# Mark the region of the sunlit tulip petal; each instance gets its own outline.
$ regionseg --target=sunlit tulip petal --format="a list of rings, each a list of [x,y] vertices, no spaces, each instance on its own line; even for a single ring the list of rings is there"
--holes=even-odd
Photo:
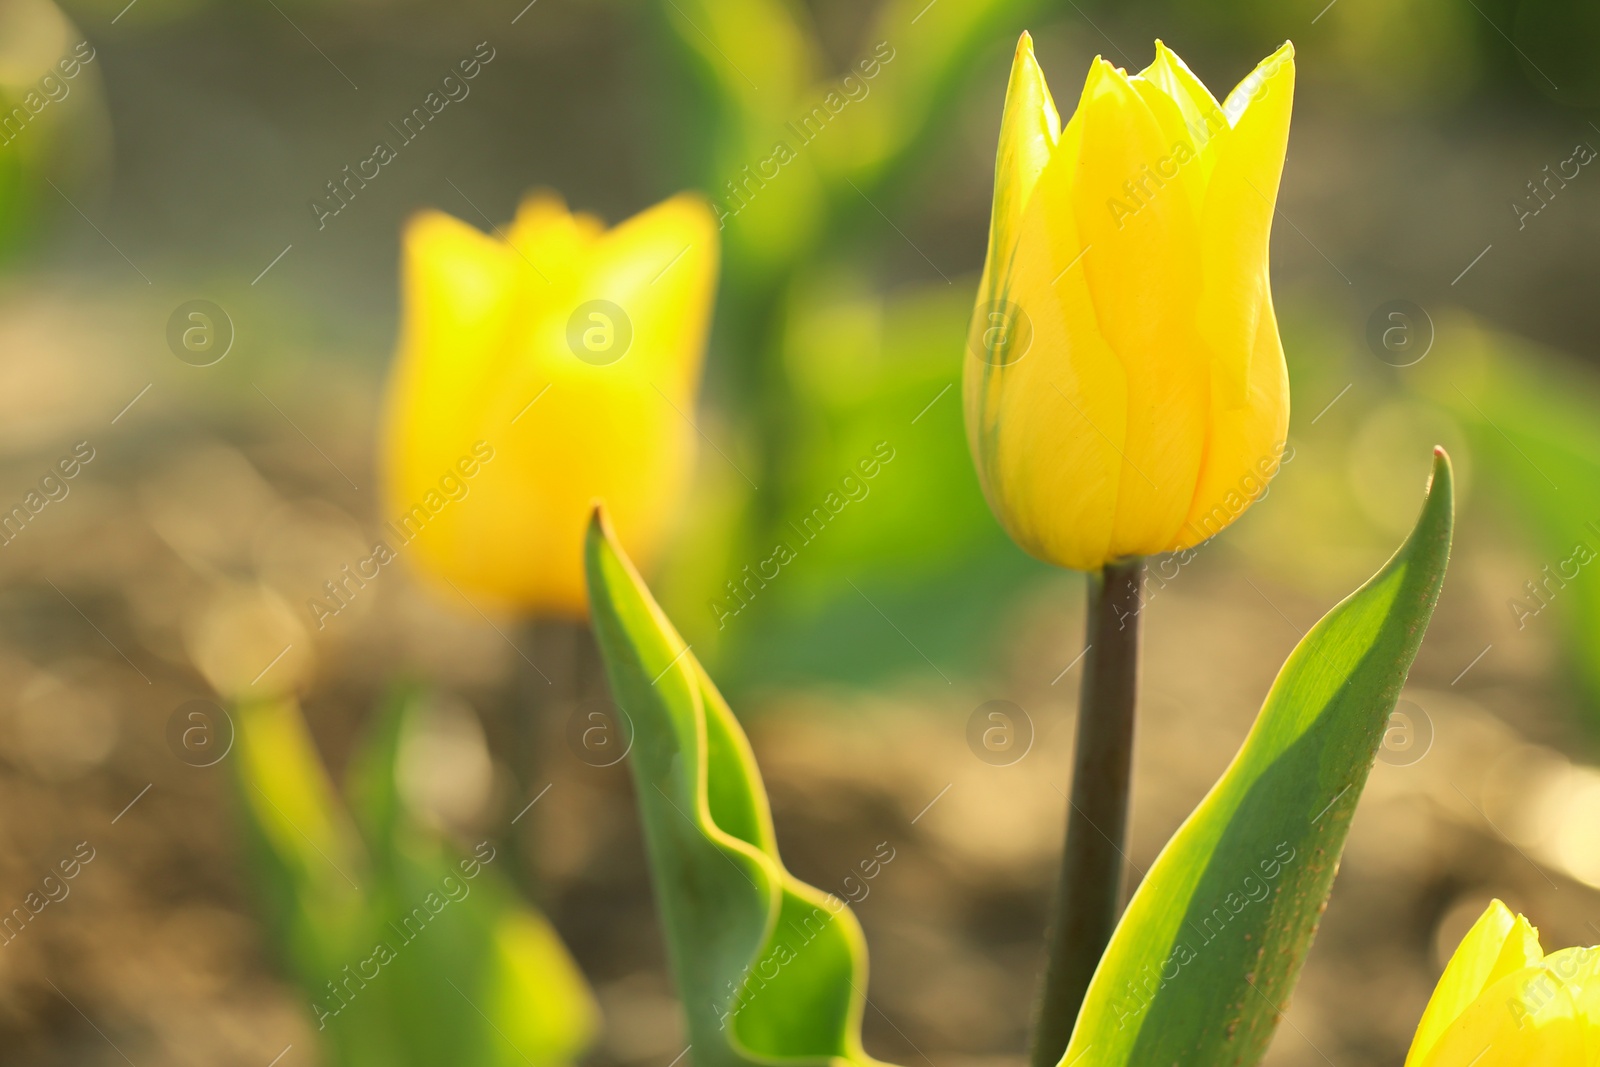
[[[1243,405],[1230,400],[1231,383],[1226,379],[1232,372],[1219,361],[1213,361],[1210,394],[1210,436],[1189,514],[1172,547],[1182,550],[1212,537],[1234,521],[1259,497],[1286,456],[1286,437],[1289,415],[1289,386],[1287,371],[1269,291],[1259,309],[1260,323],[1255,332],[1255,349],[1248,366],[1247,394]]]
[[[1441,1035],[1489,985],[1538,963],[1543,955],[1536,932],[1523,917],[1515,915],[1497,898],[1488,907],[1461,941],[1440,979],[1418,1026],[1411,1051],[1406,1062],[1407,1067],[1416,1067],[1430,1051]]]
[[[1293,49],[1280,49],[1222,107],[1175,55],[1158,43],[1156,61],[1135,77],[1097,58],[1072,117],[1062,130],[1026,37],[1014,63],[996,166],[995,208],[988,255],[964,371],[969,440],[990,505],[1017,543],[1046,561],[1093,571],[1112,560],[1185,548],[1221,530],[1260,496],[1282,457],[1288,418],[1287,378],[1267,283],[1267,245],[1292,100]],[[1033,180],[1039,154],[1050,156]]]
[[[1488,987],[1451,1023],[1428,1053],[1416,1062],[1423,1067],[1585,1067],[1583,1027],[1570,990],[1541,965],[1509,974]]]
[[[1076,166],[1079,123],[1070,123],[1025,212],[1011,279],[1056,279],[1047,296],[1008,288],[999,292],[996,305],[1026,308],[1027,349],[1017,359],[980,360],[975,379],[969,358],[967,395],[969,436],[986,435],[972,442],[983,475],[981,479],[993,507],[1017,542],[1035,555],[1085,569],[1097,568],[1109,550],[1115,516],[1127,414],[1126,377],[1121,363],[1094,325],[1095,313],[1083,272],[1072,204],[1066,195]],[[1037,441],[1044,455],[1011,444],[1017,441]],[[1074,351],[1071,362],[1046,358],[1049,352]]]
[[[1446,968],[1417,1029],[1405,1067],[1593,1067],[1600,1062],[1600,948],[1574,947],[1543,955],[1534,928],[1495,899],[1464,938]]]
[[[1282,163],[1286,151],[1294,81],[1293,50],[1288,43],[1247,77],[1230,97],[1226,110],[1232,125],[1219,130],[1213,139],[1215,162],[1207,188],[1201,220],[1202,259],[1201,266],[1200,334],[1223,366],[1229,406],[1246,403],[1245,388],[1249,378],[1248,361],[1255,348],[1255,333],[1260,323],[1275,331],[1276,322],[1261,319],[1260,311],[1269,291],[1268,246]]]
[[[1033,51],[1031,36],[1026,33],[1019,39],[1007,93],[996,163],[996,177],[992,219],[991,257],[1002,260],[1001,268],[1008,267],[1025,207],[1061,135],[1059,115]],[[992,278],[998,267],[991,261],[985,273]]]

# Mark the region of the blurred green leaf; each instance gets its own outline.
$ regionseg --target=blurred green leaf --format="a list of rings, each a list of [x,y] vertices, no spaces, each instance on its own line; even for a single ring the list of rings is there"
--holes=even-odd
[[[1092,981],[1063,1062],[1109,1067],[1175,1063],[1258,1064],[1294,987],[1329,893],[1355,808],[1388,721],[1437,601],[1448,559],[1453,521],[1453,487],[1449,462],[1440,452],[1419,521],[1410,537],[1381,571],[1316,624],[1290,654],[1241,750],[1223,776],[1165,847],[1130,902]]]
[[[892,49],[894,57],[875,91],[879,102],[863,111],[864,116],[842,147],[827,151],[832,173],[864,182],[903,165],[928,147],[930,137],[948,137],[947,121],[970,78],[982,68],[977,61],[996,51],[1007,58],[1031,18],[1045,14],[1042,0],[963,0],[957,4],[926,0],[888,0],[880,8],[863,52],[871,55],[880,42]],[[1004,86],[1003,77],[994,86],[993,114],[998,123]]]
[[[500,857],[487,841],[464,857],[408,814],[395,773],[403,736],[424,705],[420,693],[389,700],[349,776],[355,819],[340,807],[295,704],[285,701],[244,705],[237,710],[237,776],[265,909],[286,948],[286,963],[308,997],[331,1062],[340,1065],[463,1064],[487,1067],[558,1067],[575,1062],[593,1037],[597,1014],[586,985],[549,923],[519,901],[494,863]]]
[[[24,249],[56,220],[73,210],[63,197],[97,193],[104,179],[110,154],[110,135],[97,50],[51,0],[13,0],[0,6],[0,258]]]
[[[720,682],[733,691],[755,679],[766,685],[794,678],[868,680],[907,671],[932,675],[924,654],[947,672],[977,667],[1005,632],[1005,612],[1022,582],[1048,580],[1049,570],[1023,553],[1002,531],[985,502],[969,457],[963,422],[959,354],[971,308],[971,288],[938,284],[908,288],[887,298],[874,294],[857,274],[821,271],[796,293],[782,358],[794,386],[793,448],[789,450],[770,527],[689,594],[668,599],[683,633],[703,656],[713,648]]]
[[[859,1038],[866,972],[864,939],[852,913],[839,899],[800,882],[784,868],[778,856],[768,803],[748,742],[728,707],[596,514],[589,533],[586,552],[591,611],[614,697],[634,727],[634,742],[630,757],[658,902],[697,1065],[708,1067],[825,1059],[836,1063],[871,1064]]]
[[[1551,606],[1566,620],[1571,662],[1589,694],[1590,729],[1600,727],[1600,581],[1586,573],[1600,552],[1600,379],[1591,369],[1511,338],[1473,333],[1452,339],[1483,355],[1478,374],[1438,383],[1433,392],[1470,430],[1473,446],[1494,483],[1516,506],[1503,512],[1516,520],[1529,535],[1546,566],[1527,577],[1529,585],[1507,589],[1507,621],[1519,632]]]

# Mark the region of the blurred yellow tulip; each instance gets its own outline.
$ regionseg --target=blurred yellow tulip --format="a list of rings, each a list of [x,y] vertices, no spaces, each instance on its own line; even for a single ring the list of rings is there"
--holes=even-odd
[[[387,397],[383,450],[393,555],[413,555],[423,571],[473,596],[527,613],[581,616],[586,609],[581,552],[585,525],[595,500],[604,500],[628,551],[653,559],[674,517],[690,476],[697,435],[692,422],[716,280],[719,251],[715,219],[704,201],[687,194],[674,197],[607,231],[594,216],[572,213],[553,195],[538,193],[526,199],[509,229],[491,237],[452,217],[431,210],[413,218],[404,235],[402,338]]]
[[[1269,290],[1268,241],[1288,133],[1294,81],[1293,48],[1288,43],[1264,61],[1220,105],[1177,56],[1157,41],[1155,62],[1136,76],[1096,59],[1071,120],[1063,127],[1026,33],[1012,67],[999,142],[989,248],[963,370],[969,443],[990,505],[1013,538],[1034,556],[1060,565],[1093,572],[1112,560],[1187,548],[1221,531],[1261,495],[1283,456],[1289,408],[1287,374]]]
[[[1461,942],[1442,975],[1419,1024],[1405,1067],[1590,1067],[1600,1063],[1600,948],[1570,948],[1544,956],[1535,928],[1495,899]]]

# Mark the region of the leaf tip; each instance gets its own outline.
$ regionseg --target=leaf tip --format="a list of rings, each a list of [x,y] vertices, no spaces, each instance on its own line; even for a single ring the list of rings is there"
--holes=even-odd
[[[594,602],[597,593],[604,589],[603,572],[605,556],[609,553],[615,556],[621,555],[608,514],[602,501],[596,500],[592,506],[584,538],[584,560],[590,603]]]
[[[1433,465],[1426,493],[1430,501],[1437,493],[1448,500],[1453,494],[1453,465],[1445,448],[1441,445],[1435,445],[1433,451]]]

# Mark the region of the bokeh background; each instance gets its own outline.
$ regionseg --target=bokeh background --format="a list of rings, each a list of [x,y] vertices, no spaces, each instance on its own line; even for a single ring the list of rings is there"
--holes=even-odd
[[[431,687],[398,776],[408,815],[443,842],[499,841],[591,983],[605,1021],[588,1063],[665,1067],[684,1051],[626,774],[570,743],[575,711],[604,693],[582,629],[491,618],[395,566],[319,629],[307,602],[392,519],[375,489],[378,400],[396,335],[398,234],[411,212],[434,206],[488,230],[538,186],[614,222],[687,186],[723,205],[724,277],[697,430],[707,443],[674,545],[653,577],[664,602],[746,722],[767,777],[788,865],[830,891],[885,842],[895,853],[857,905],[872,950],[868,1050],[893,1062],[944,1067],[1021,1063],[1064,809],[1081,637],[1082,579],[1032,562],[1002,536],[977,491],[961,430],[958,367],[986,233],[993,151],[1011,50],[1028,27],[1064,110],[1096,53],[1138,70],[1161,36],[1220,96],[1286,37],[1298,46],[1299,96],[1271,255],[1293,391],[1292,454],[1265,500],[1185,566],[1157,566],[1150,593],[1129,876],[1136,877],[1232,756],[1282,659],[1319,615],[1376,569],[1411,525],[1434,443],[1451,449],[1463,488],[1455,557],[1439,610],[1363,803],[1325,921],[1270,1063],[1398,1063],[1445,955],[1492,894],[1530,915],[1552,945],[1600,942],[1600,505],[1600,174],[1600,13],[1578,0],[1061,0],[737,2],[725,0],[348,0],[0,0],[0,94],[49,102],[0,134],[0,506],[20,502],[68,455],[79,471],[0,551],[0,905],[13,910],[85,842],[94,859],[0,948],[0,1059],[36,1065],[333,1063],[295,980],[226,757],[202,767],[171,741],[173,716],[251,664],[293,682],[321,758],[340,781],[397,677]],[[895,454],[875,482],[747,607],[721,625],[709,601],[882,441]],[[310,204],[482,42],[495,58],[399,157],[321,226]],[[869,56],[880,68],[775,179],[746,180],[784,133]],[[168,336],[173,313],[199,299],[221,309],[225,355],[200,359]],[[1015,760],[969,748],[969,720],[996,699],[1014,704]],[[531,718],[536,764],[517,764]]]

